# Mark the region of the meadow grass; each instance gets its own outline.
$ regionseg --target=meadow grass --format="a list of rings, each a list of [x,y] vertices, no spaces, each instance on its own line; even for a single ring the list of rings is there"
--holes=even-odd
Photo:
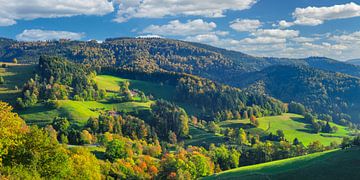
[[[230,120],[222,122],[219,125],[224,128],[229,127],[238,129],[239,128],[243,128],[249,131],[258,131],[259,127],[261,129],[266,133],[270,133],[276,134],[276,130],[282,130],[284,133],[287,140],[291,142],[297,137],[306,147],[310,143],[318,139],[322,144],[327,145],[334,141],[338,143],[342,142],[342,137],[349,136],[350,134],[346,127],[338,125],[330,122],[331,126],[337,126],[339,130],[335,133],[314,133],[310,124],[305,123],[303,120],[303,116],[289,113],[285,113],[279,116],[270,116],[266,117],[258,118],[260,124],[258,128],[248,128],[252,126],[249,125],[249,120]]]
[[[200,146],[207,147],[212,143],[216,145],[220,143],[225,143],[226,141],[225,137],[218,134],[211,133],[199,128],[193,126],[189,126],[189,134],[193,137],[190,139],[186,139],[185,142],[186,147],[187,145]]]
[[[0,67],[0,76],[4,77],[5,83],[0,85],[0,100],[14,104],[22,89],[22,87],[29,79],[33,77],[34,73],[35,65],[15,64],[11,63],[4,63],[8,66],[9,67],[5,68]],[[0,62],[0,65],[5,64]]]
[[[359,148],[352,148],[354,149],[340,150],[338,149],[329,151],[311,154],[303,156],[254,165],[242,167],[226,171],[224,171],[212,176],[203,179],[285,179],[299,179],[303,180],[308,179],[353,179],[360,176],[360,152]]]
[[[99,101],[101,102],[93,101],[81,101],[63,100],[59,100],[59,108],[50,108],[43,104],[38,104],[28,109],[24,110],[18,112],[21,117],[29,124],[36,124],[42,126],[51,123],[54,118],[58,116],[67,117],[71,121],[80,125],[84,125],[90,117],[98,117],[101,113],[96,109],[109,110],[117,110],[125,112],[131,112],[145,110],[149,109],[151,105],[152,101],[146,102],[135,102],[113,103],[109,103],[105,101]]]

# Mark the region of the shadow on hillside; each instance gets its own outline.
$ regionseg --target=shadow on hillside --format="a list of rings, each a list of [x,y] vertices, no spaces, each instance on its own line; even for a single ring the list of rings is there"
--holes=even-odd
[[[304,118],[294,117],[290,117],[291,120],[302,123],[309,124],[304,121]]]
[[[96,150],[92,151],[91,151],[95,156],[97,159],[105,160],[105,152],[100,151]]]
[[[31,108],[24,110],[18,112],[22,115],[24,115],[36,113],[41,113],[46,112],[54,109],[49,107],[43,106],[42,105],[40,106],[36,105],[38,106],[29,107]]]
[[[221,125],[221,127],[226,128],[233,128],[237,129],[241,128],[246,129],[255,128],[255,126],[250,124],[250,123],[245,124],[241,123],[231,123],[233,124],[229,124]]]
[[[295,129],[298,131],[307,133],[312,134],[317,134],[311,129]]]

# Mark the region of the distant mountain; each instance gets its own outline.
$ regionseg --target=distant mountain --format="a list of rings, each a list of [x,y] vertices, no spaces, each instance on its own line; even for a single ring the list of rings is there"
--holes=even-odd
[[[347,63],[360,66],[360,59],[354,59],[346,61]]]
[[[358,77],[360,77],[360,66],[321,57],[312,57],[300,59],[265,57],[257,57],[234,51],[218,48],[203,44],[169,39],[151,38],[110,38],[101,43],[94,41],[69,41],[65,40],[41,42],[22,42],[6,39],[0,39],[0,60],[10,61],[14,58],[23,63],[37,63],[40,55],[55,55],[64,57],[72,61],[97,66],[113,66],[135,71],[152,72],[166,71],[192,74],[237,87],[243,87],[261,80],[267,83],[264,88],[267,93],[285,101],[295,100],[305,104],[316,112],[327,113],[331,114],[335,117],[340,117],[340,113],[344,112],[352,114],[353,119],[360,119],[358,115],[353,113],[354,108],[358,110],[360,93],[357,88]],[[295,87],[294,92],[286,87]],[[325,111],[328,106],[329,111]]]
[[[353,120],[360,124],[360,79],[348,75],[321,70],[305,66],[272,66],[261,71],[250,73],[242,80],[242,87],[252,87],[249,89],[261,89],[266,93],[285,102],[295,101],[303,103],[308,108],[320,115],[323,114],[327,114],[332,115],[335,120],[343,119],[348,119],[349,114]]]

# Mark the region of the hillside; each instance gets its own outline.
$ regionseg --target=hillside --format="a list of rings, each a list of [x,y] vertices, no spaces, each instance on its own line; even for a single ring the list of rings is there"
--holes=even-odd
[[[360,67],[331,59],[320,57],[312,57],[304,59],[294,59],[263,57],[255,57],[239,52],[222,49],[202,44],[168,39],[151,38],[147,39],[135,38],[112,38],[100,43],[93,41],[72,41],[20,42],[2,39],[3,50],[0,54],[0,60],[11,61],[13,57],[24,63],[35,63],[41,55],[56,55],[64,57],[72,61],[84,64],[89,64],[99,67],[117,67],[133,71],[148,72],[178,72],[192,74],[226,84],[238,87],[246,87],[258,80],[264,79],[269,80],[265,89],[268,94],[286,102],[295,101],[301,102],[317,114],[331,114],[336,121],[344,118],[341,113],[345,114],[345,118],[355,122],[359,121],[359,95],[357,79],[342,74],[360,77]],[[305,70],[290,68],[283,70],[292,65],[303,66]],[[284,71],[290,75],[295,79],[288,82],[289,79],[283,75]],[[300,83],[304,91],[297,91]],[[353,86],[346,87],[350,82],[355,82]],[[295,74],[291,75],[290,69],[295,70]],[[267,78],[269,74],[275,77],[271,79]],[[272,68],[279,65],[282,69],[278,67]],[[315,78],[315,83],[311,82]]]
[[[360,80],[354,77],[338,73],[329,72],[311,68],[304,66],[274,66],[261,71],[249,74],[246,78],[243,79],[243,83],[241,86],[246,87],[252,84],[256,86],[251,89],[263,89],[268,94],[285,102],[296,101],[304,104],[308,108],[319,115],[323,113],[332,115],[335,120],[346,119],[350,118],[346,114],[350,115],[353,122],[360,122],[360,95]]]
[[[346,61],[346,62],[351,64],[360,66],[360,59],[354,59],[350,60]]]
[[[32,77],[34,74],[35,66],[31,65],[20,64],[6,63],[0,63],[1,64],[6,64],[7,68],[0,67],[0,77],[4,78],[5,82],[4,84],[0,84],[0,100],[1,100],[13,103],[17,100],[16,99],[20,94],[23,84],[29,80],[29,77]]]
[[[222,172],[210,177],[204,178],[203,179],[278,179],[297,179],[301,180],[310,179],[355,179],[360,176],[360,151],[357,147],[352,149],[344,150],[335,150],[318,153],[282,160],[275,161],[256,165],[242,167]]]
[[[234,129],[243,128],[249,132],[260,132],[263,134],[267,134],[271,133],[276,134],[276,130],[281,130],[285,133],[285,137],[290,143],[296,138],[306,146],[313,141],[318,140],[325,145],[330,145],[331,142],[341,143],[343,137],[350,136],[351,134],[346,127],[338,125],[331,123],[331,126],[337,126],[339,130],[335,133],[313,133],[311,125],[304,122],[303,116],[295,114],[287,113],[282,114],[284,115],[277,116],[273,116],[258,118],[260,125],[258,128],[254,128],[250,125],[248,120],[230,120],[224,121],[219,123],[220,127],[225,128],[229,127]],[[263,131],[259,131],[260,128]]]
[[[240,74],[257,71],[273,65],[304,65],[325,70],[339,72],[356,76],[360,76],[360,67],[327,58],[319,57],[312,57],[304,59],[296,59],[265,57],[256,57],[239,52],[222,49],[207,45],[183,41],[169,39],[149,38],[145,39],[137,38],[110,38],[102,43],[98,43],[95,41],[68,41],[64,40],[60,41],[36,42],[19,42],[6,39],[2,39],[3,52],[0,52],[0,60],[5,60],[10,61],[14,58],[18,58],[19,62],[36,63],[40,55],[56,55],[65,57],[70,60],[78,62],[97,64],[101,66],[108,65],[113,65],[150,71],[164,70],[190,73],[216,80],[225,82],[229,81]],[[220,73],[227,76],[221,77],[215,73]]]

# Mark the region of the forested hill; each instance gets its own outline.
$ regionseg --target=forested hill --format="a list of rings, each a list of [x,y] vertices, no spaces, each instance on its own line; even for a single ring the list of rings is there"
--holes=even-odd
[[[72,61],[97,66],[107,66],[118,67],[132,71],[153,72],[166,71],[192,74],[234,86],[254,83],[254,78],[259,80],[266,79],[267,83],[265,87],[267,93],[285,101],[295,100],[305,104],[316,112],[327,113],[338,119],[341,113],[350,113],[353,121],[358,121],[359,117],[353,110],[359,110],[359,103],[360,93],[357,85],[359,80],[354,77],[360,77],[360,66],[350,64],[322,57],[312,57],[304,59],[293,59],[251,56],[246,54],[214,47],[207,45],[176,40],[157,38],[112,38],[100,43],[96,41],[71,41],[65,40],[41,42],[20,42],[8,39],[0,39],[0,61],[10,61],[15,58],[22,63],[36,63],[41,55],[62,56]],[[286,88],[299,86],[296,84],[303,84],[304,91],[300,92],[297,87],[292,91]],[[294,66],[288,68],[284,66]],[[290,74],[292,78],[287,78]]]
[[[257,89],[263,89],[268,94],[285,102],[294,101],[300,102],[318,114],[328,114],[333,116],[337,120],[350,118],[346,114],[351,115],[352,119],[358,123],[359,123],[360,111],[360,79],[340,73],[335,73],[302,66],[272,66],[261,71],[248,74],[243,80],[241,86],[246,87],[251,84]]]
[[[347,63],[360,66],[360,59],[354,59],[346,61]]]
[[[316,57],[312,57],[304,59],[295,59],[264,57],[255,57],[239,52],[231,51],[202,44],[169,39],[151,38],[142,39],[140,38],[112,38],[100,43],[96,41],[69,41],[65,40],[42,42],[20,42],[8,39],[0,39],[0,60],[10,61],[14,58],[17,58],[19,62],[30,63],[36,63],[41,55],[58,55],[77,62],[91,63],[101,65],[114,65],[150,71],[164,70],[191,73],[223,82],[231,81],[239,75],[244,73],[258,71],[273,65],[304,65],[325,70],[339,72],[360,77],[360,67],[350,64],[326,58]]]

